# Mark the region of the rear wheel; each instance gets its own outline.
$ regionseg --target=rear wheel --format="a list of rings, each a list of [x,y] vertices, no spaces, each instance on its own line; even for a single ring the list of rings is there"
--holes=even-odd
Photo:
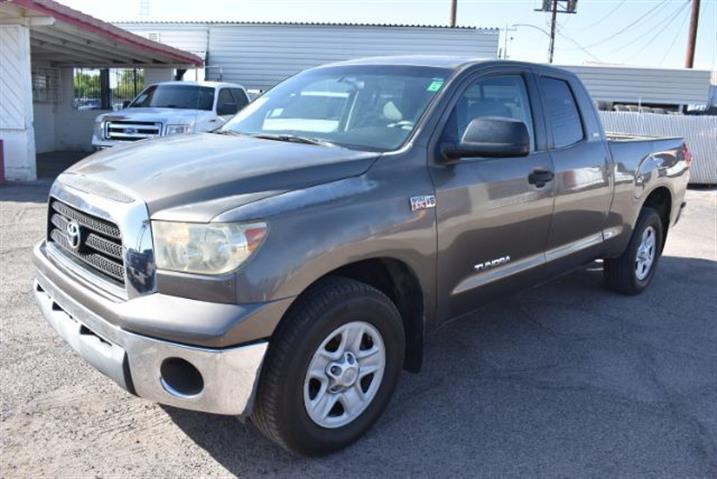
[[[658,212],[646,206],[641,212],[627,248],[620,257],[604,260],[604,274],[607,284],[610,288],[623,294],[632,295],[641,293],[652,281],[662,249],[663,235],[663,227],[661,218]]]
[[[343,448],[361,436],[381,414],[390,399],[402,368],[405,346],[405,338],[400,314],[391,300],[378,290],[364,283],[345,278],[333,277],[320,281],[301,297],[282,321],[272,339],[263,370],[252,420],[265,435],[285,448],[306,455],[321,455]]]

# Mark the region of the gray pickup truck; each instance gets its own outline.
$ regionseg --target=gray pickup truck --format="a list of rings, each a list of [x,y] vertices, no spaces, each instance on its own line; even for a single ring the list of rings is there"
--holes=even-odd
[[[324,454],[348,445],[366,431],[386,407],[402,370],[419,371],[425,335],[448,320],[472,312],[491,298],[536,284],[601,259],[607,286],[623,294],[638,294],[651,283],[670,227],[676,223],[683,207],[691,157],[682,139],[606,137],[590,97],[576,75],[553,67],[506,61],[477,61],[453,57],[387,57],[352,61],[311,69],[288,79],[254,101],[217,131],[156,139],[96,153],[59,176],[50,190],[46,238],[34,249],[35,295],[46,319],[82,357],[129,392],[165,405],[250,418],[265,435],[287,449],[308,455]]]

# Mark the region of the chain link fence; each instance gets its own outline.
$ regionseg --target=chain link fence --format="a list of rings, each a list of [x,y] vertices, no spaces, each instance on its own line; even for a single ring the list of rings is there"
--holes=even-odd
[[[694,184],[717,184],[717,116],[666,115],[650,113],[617,112],[599,111],[605,130],[610,132],[649,136],[679,136],[684,138],[693,156],[693,161],[690,174],[690,182]]]

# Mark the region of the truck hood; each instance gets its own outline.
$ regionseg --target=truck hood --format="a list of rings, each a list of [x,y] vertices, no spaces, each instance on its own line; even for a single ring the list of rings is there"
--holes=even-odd
[[[151,215],[169,209],[184,211],[187,215],[186,221],[206,220],[224,211],[271,195],[359,175],[366,171],[377,157],[377,153],[351,150],[340,147],[291,143],[240,136],[200,133],[189,135],[179,135],[145,141],[101,151],[90,156],[68,169],[58,180],[73,184],[88,184],[86,180],[105,184],[146,202]]]
[[[184,124],[193,123],[198,115],[204,113],[212,113],[201,110],[168,108],[129,108],[114,112],[104,114],[99,116],[97,120],[112,121],[120,121],[125,120],[142,121],[161,122],[165,124],[170,123],[179,123]]]

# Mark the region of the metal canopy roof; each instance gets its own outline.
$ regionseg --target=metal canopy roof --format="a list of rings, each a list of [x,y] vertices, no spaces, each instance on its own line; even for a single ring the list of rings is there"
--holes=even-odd
[[[252,21],[210,20],[174,21],[170,20],[150,21],[123,20],[123,21],[112,22],[119,25],[125,24],[140,25],[146,24],[147,25],[163,24],[170,25],[226,25],[289,26],[328,27],[366,27],[389,28],[413,28],[467,30],[479,30],[498,31],[498,28],[491,28],[461,25],[453,27],[448,25],[414,24],[382,23],[331,22],[300,22],[278,21]]]
[[[50,0],[0,0],[0,25],[23,25],[30,28],[31,53],[33,62],[48,62],[54,66],[93,67],[180,67],[202,66],[203,60],[196,55],[162,44],[147,39]]]

